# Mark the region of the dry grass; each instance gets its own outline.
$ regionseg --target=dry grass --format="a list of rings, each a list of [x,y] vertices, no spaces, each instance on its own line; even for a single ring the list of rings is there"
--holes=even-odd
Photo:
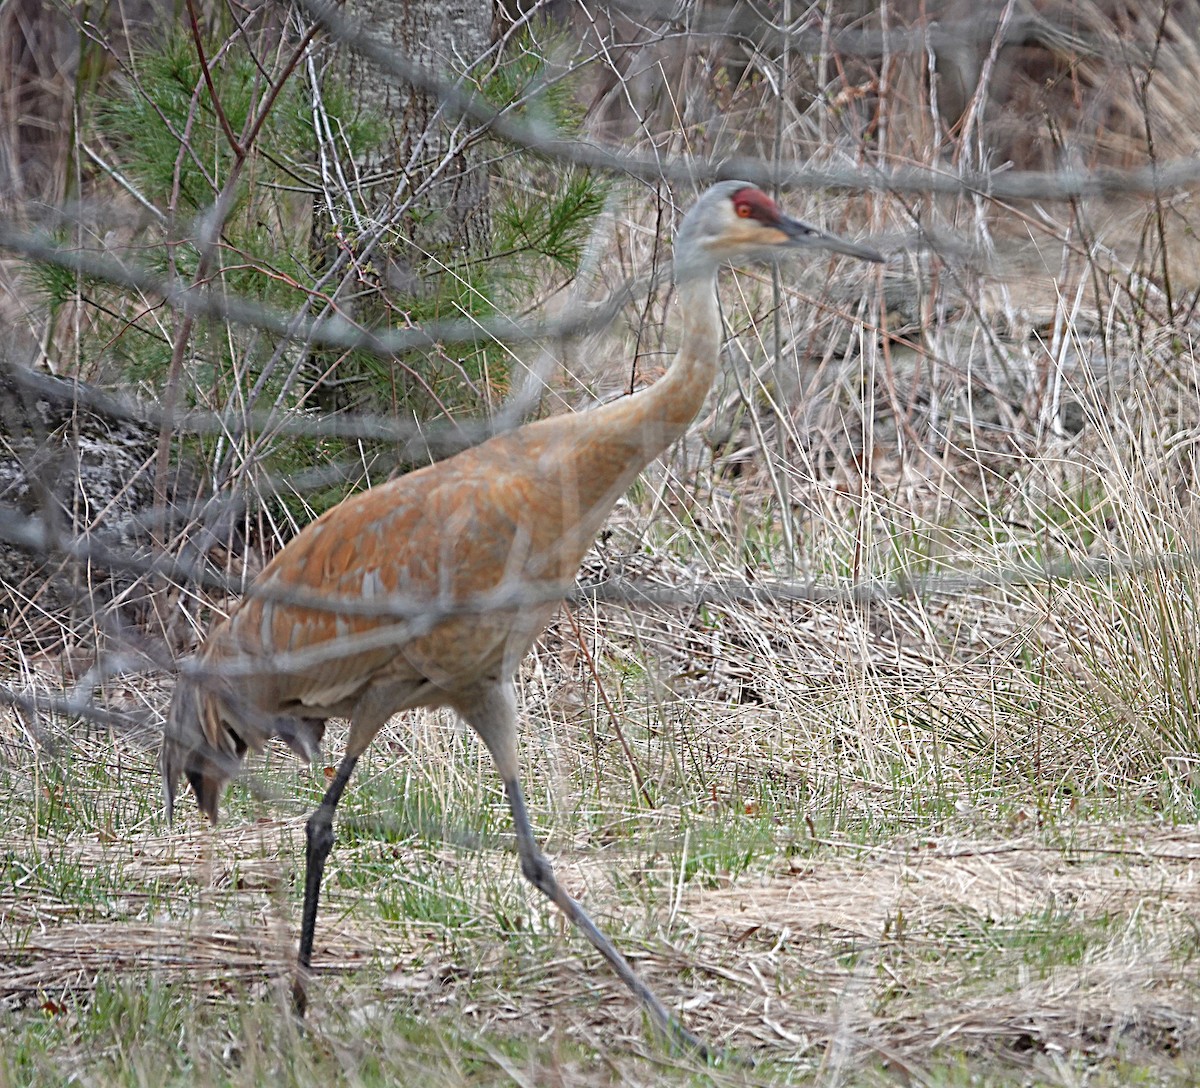
[[[1156,1080],[1181,1077],[1200,1046],[1200,999],[1191,968],[1200,885],[1200,842],[1190,830],[1066,814],[1039,831],[1017,811],[1005,822],[965,808],[918,831],[820,834],[741,808],[687,821],[672,807],[636,813],[636,827],[622,827],[611,801],[599,822],[588,812],[556,821],[554,852],[563,881],[612,927],[647,977],[678,1004],[695,1030],[763,1063],[758,1073],[730,1073],[738,1083],[773,1083],[814,1072],[855,1083],[901,1074],[918,1083],[954,1083],[955,1063],[996,1076],[1075,1083],[1063,1070],[1138,1068]],[[570,1055],[615,1052],[622,1067],[645,1050],[642,1021],[621,986],[589,958],[542,903],[529,899],[503,840],[462,841],[477,823],[467,804],[492,792],[477,758],[450,806],[446,836],[379,831],[378,776],[398,764],[381,756],[367,770],[363,789],[373,801],[353,807],[343,823],[319,939],[314,1036],[294,1046],[325,1045],[359,1031],[410,1058],[397,1018],[411,1016],[451,1046],[512,1047],[520,1071]],[[85,1049],[116,1026],[81,1029],[99,995],[131,985],[196,1002],[198,1040],[238,1006],[284,1022],[303,837],[301,820],[261,819],[212,832],[195,825],[166,834],[154,819],[114,836],[94,827],[5,834],[6,885],[1,900],[0,1001],[12,1026],[34,1013]],[[400,772],[406,787],[415,773],[429,784],[464,773],[460,744],[453,736],[422,746],[423,770]],[[392,886],[411,886],[424,909],[399,914],[370,873]],[[610,1073],[575,1071],[565,1082],[606,1081]],[[649,1076],[648,1056],[634,1061],[635,1079]],[[413,742],[397,730],[389,741],[398,750]],[[109,756],[110,743],[97,740],[97,758]],[[29,763],[15,777],[28,785]]]
[[[345,800],[318,937],[313,1019],[302,1032],[285,1010],[297,922],[304,819],[324,781],[274,753],[235,791],[222,829],[162,826],[152,754],[131,739],[9,709],[0,714],[0,1005],[0,1086],[74,1079],[87,1083],[737,1084],[1192,1084],[1200,1053],[1196,960],[1198,691],[1195,466],[1200,407],[1195,358],[1200,261],[1192,193],[1156,201],[1127,198],[1006,207],[979,199],[788,196],[795,211],[841,230],[872,232],[891,253],[884,275],[836,264],[738,273],[721,281],[730,337],[722,383],[692,434],[623,501],[580,575],[584,586],[621,578],[674,593],[727,584],[816,587],[812,596],[570,606],[527,661],[522,688],[529,803],[561,875],[698,1034],[758,1060],[758,1068],[701,1070],[658,1051],[631,999],[519,879],[503,799],[485,754],[445,716],[419,713],[391,723]],[[1030,106],[1033,82],[996,77],[953,119],[930,93],[923,56],[784,58],[758,42],[744,67],[716,65],[701,40],[649,35],[592,83],[587,132],[673,153],[800,148],[819,164],[859,159],[978,165],[1025,126],[1029,153],[1092,164],[1145,162],[1147,125],[1159,160],[1194,151],[1200,129],[1185,107],[1197,69],[1190,37],[1165,24],[1160,65],[1134,112],[1121,89],[1138,82],[1131,44],[1153,47],[1157,23],[1114,34],[1104,9],[1078,6],[1079,25],[1109,50],[1046,60],[1058,75],[1046,101]],[[639,382],[661,371],[681,321],[664,287],[626,312],[625,326],[562,348],[546,408],[566,411],[628,384],[635,344]],[[655,241],[690,195],[615,189],[593,240],[584,299],[667,258]],[[0,645],[0,679],[27,694],[60,690],[81,678],[66,653],[39,656],[10,638]],[[99,685],[99,698],[118,708],[161,709],[165,681],[136,674]],[[1076,133],[1061,131],[1066,100],[1088,104]]]

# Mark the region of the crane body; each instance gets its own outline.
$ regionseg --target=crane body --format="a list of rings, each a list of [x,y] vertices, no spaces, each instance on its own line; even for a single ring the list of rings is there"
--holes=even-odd
[[[392,715],[415,707],[450,706],[477,732],[492,756],[512,810],[522,873],[582,930],[670,1038],[704,1054],[708,1050],[664,1008],[577,902],[564,892],[536,844],[519,782],[514,681],[521,661],[571,587],[576,570],[614,505],[645,466],[680,437],[702,406],[717,370],[721,331],[715,275],[722,262],[808,246],[880,261],[878,254],[783,216],[769,198],[744,182],[726,182],[709,189],[684,220],[676,240],[676,278],[686,325],[679,354],[665,375],[647,389],[599,408],[537,421],[342,501],[304,529],[264,568],[247,597],[210,632],[195,660],[178,679],[164,730],[161,764],[170,814],[179,777],[187,777],[202,811],[215,823],[221,789],[237,772],[244,755],[278,736],[306,759],[317,754],[327,718],[349,719],[351,727],[344,758],[307,828],[306,882],[295,1000],[303,1013],[323,865],[332,845],[332,817],[358,759]]]

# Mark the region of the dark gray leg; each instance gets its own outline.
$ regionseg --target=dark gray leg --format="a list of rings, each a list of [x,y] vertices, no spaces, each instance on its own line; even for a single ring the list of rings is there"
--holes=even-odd
[[[567,895],[555,878],[551,865],[540,851],[534,837],[519,781],[515,719],[516,698],[512,677],[508,676],[487,683],[462,697],[454,706],[480,736],[491,753],[506,791],[513,818],[521,867],[525,877],[555,904],[601,954],[619,977],[644,1005],[655,1025],[671,1043],[704,1059],[722,1058],[737,1061],[722,1052],[708,1047],[681,1025],[667,1010],[577,902]]]
[[[668,1040],[706,1060],[724,1056],[722,1052],[711,1049],[689,1031],[670,1013],[636,973],[625,958],[598,928],[580,904],[568,895],[557,881],[549,862],[540,851],[534,837],[519,781],[514,778],[504,782],[513,818],[522,873],[533,885],[555,903],[601,954],[620,978],[645,1006],[655,1024]]]
[[[340,763],[335,776],[318,807],[310,817],[306,825],[306,845],[305,888],[298,959],[298,969],[292,988],[293,1006],[297,1015],[303,1018],[307,1005],[306,986],[311,960],[319,898],[325,863],[334,841],[332,824],[334,813],[357,762],[359,756],[347,754]]]

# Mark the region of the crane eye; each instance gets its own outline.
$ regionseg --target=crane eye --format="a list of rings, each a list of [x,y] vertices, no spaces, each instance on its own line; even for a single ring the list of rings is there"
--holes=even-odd
[[[736,214],[742,218],[748,218],[753,216],[754,212],[753,206],[746,202],[738,202],[735,206]]]

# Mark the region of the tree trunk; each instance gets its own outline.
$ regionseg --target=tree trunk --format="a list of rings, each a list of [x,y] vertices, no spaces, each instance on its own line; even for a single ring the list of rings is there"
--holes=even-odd
[[[417,91],[354,54],[346,59],[346,79],[360,106],[387,119],[391,129],[390,140],[357,165],[370,193],[372,210],[386,218],[396,211],[409,251],[394,249],[388,254],[388,283],[406,293],[418,293],[430,271],[486,249],[490,235],[487,172],[478,149],[462,142],[469,129],[452,116],[438,114],[439,101],[422,92]],[[492,8],[489,0],[351,0],[344,13],[369,28],[376,37],[398,43],[407,57],[453,80],[488,51],[492,33]]]

